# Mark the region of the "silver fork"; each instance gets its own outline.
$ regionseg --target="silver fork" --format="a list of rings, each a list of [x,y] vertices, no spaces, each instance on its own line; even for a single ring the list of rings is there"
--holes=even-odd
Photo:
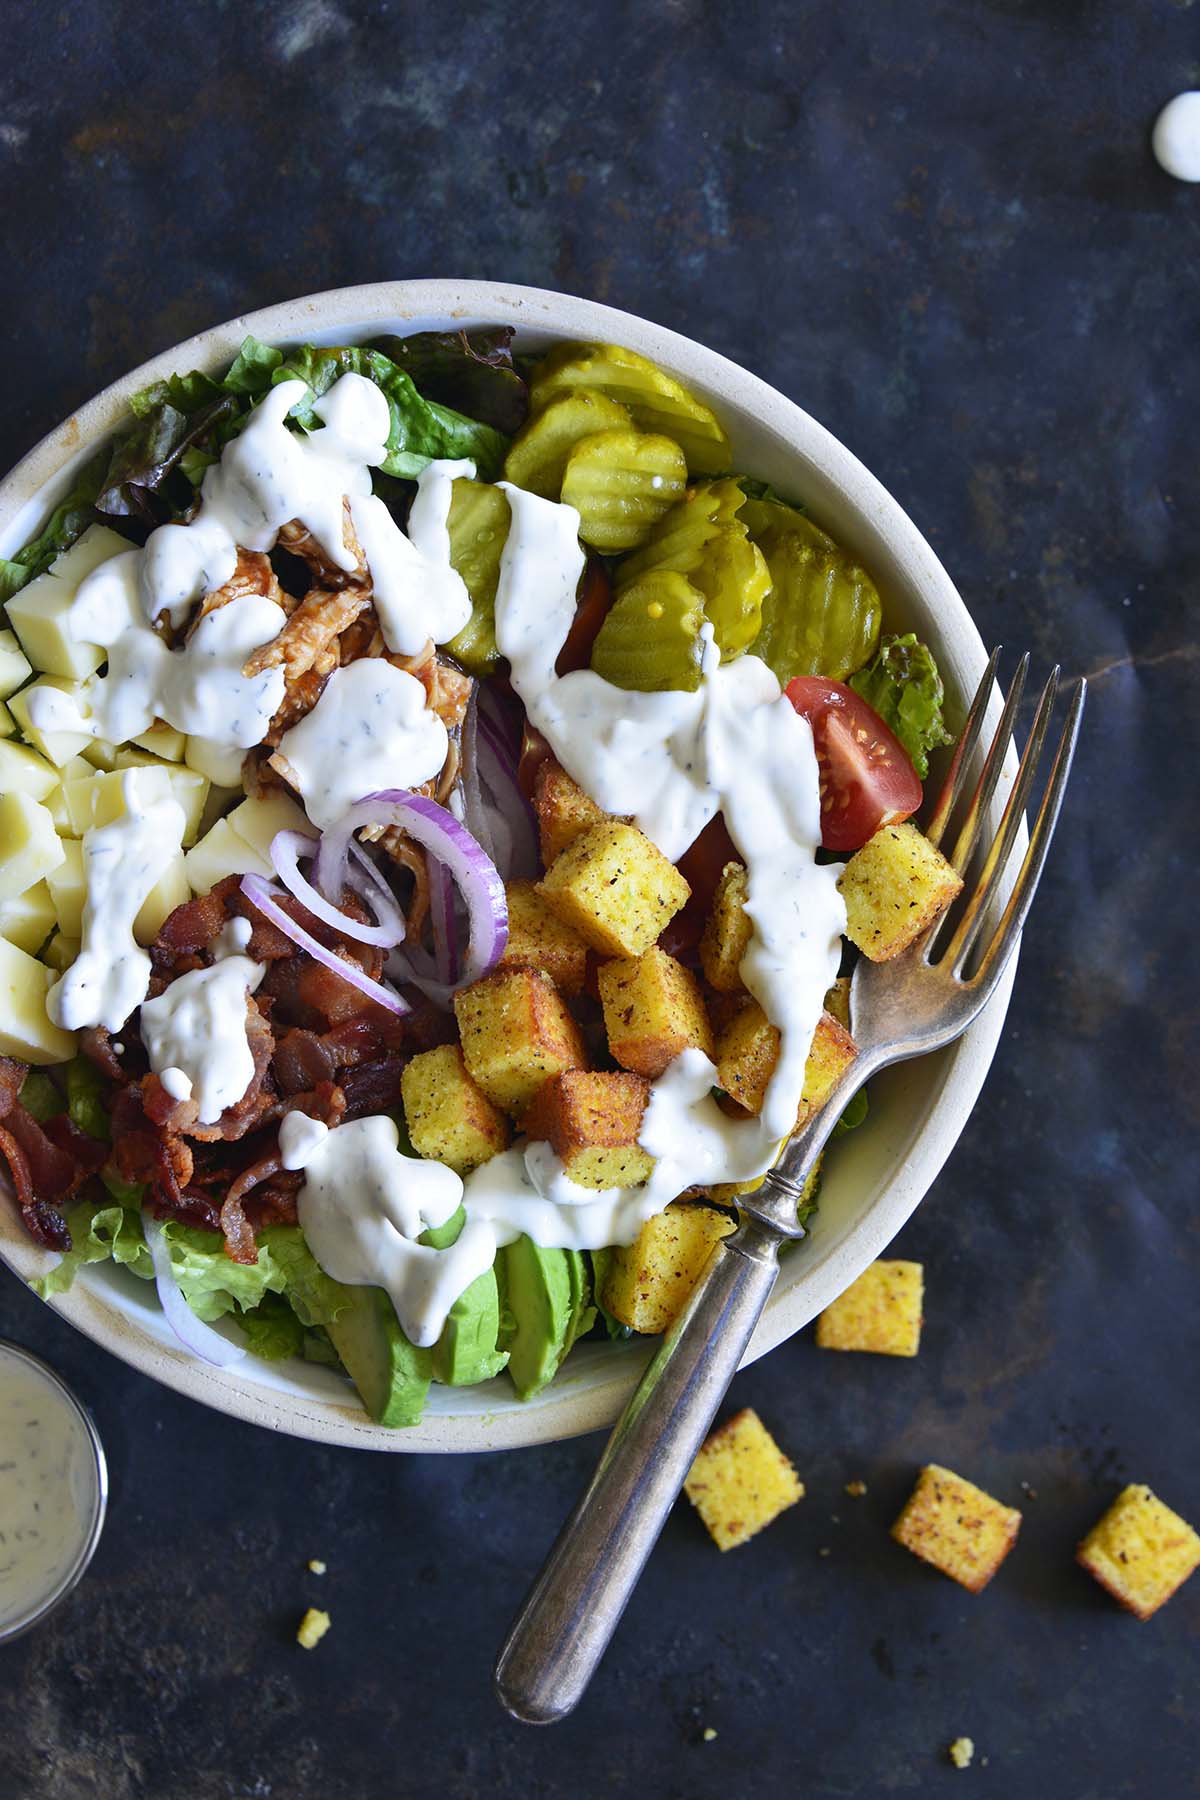
[[[520,1721],[548,1724],[568,1715],[586,1690],[752,1335],[776,1281],[780,1246],[803,1235],[795,1202],[852,1093],[882,1067],[943,1047],[961,1035],[988,1002],[1016,945],[1034,897],[1061,807],[1084,705],[1085,682],[1076,682],[1028,847],[1002,912],[980,954],[978,944],[1016,842],[1057,696],[1059,669],[1046,682],[1002,819],[968,895],[900,956],[886,963],[858,962],[851,986],[852,1029],[860,1052],[818,1113],[811,1117],[759,1189],[739,1202],[744,1219],[736,1233],[720,1242],[688,1303],[665,1336],[608,1442],[595,1476],[570,1516],[510,1631],[496,1664],[494,1683],[499,1702]],[[1020,662],[949,859],[966,877],[1008,750],[1030,659]],[[998,648],[988,662],[926,832],[935,845],[942,845],[980,737],[1000,655]]]

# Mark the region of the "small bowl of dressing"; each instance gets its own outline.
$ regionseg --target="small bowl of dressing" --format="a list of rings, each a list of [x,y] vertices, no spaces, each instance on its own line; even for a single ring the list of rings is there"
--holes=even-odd
[[[35,1355],[0,1339],[0,1646],[42,1621],[77,1584],[89,1564],[101,1535],[107,1503],[107,1465],[99,1435],[87,1410],[58,1375]]]

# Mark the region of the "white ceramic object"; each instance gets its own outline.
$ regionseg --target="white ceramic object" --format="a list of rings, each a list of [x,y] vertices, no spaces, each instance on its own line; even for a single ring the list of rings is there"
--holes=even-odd
[[[229,363],[247,332],[274,344],[355,342],[386,332],[512,324],[526,350],[564,339],[598,339],[625,344],[662,364],[712,404],[732,438],[737,466],[804,500],[820,523],[857,552],[882,589],[889,629],[912,629],[933,645],[945,680],[952,719],[960,717],[987,661],[979,634],[944,568],[910,519],[865,467],[814,419],[758,378],[688,338],[613,308],[539,289],[450,280],[380,283],[305,297],[221,324],[154,358],[105,390],[43,440],[0,485],[0,554],[10,555],[36,530],[78,466],[122,419],[129,395],[158,378],[196,367],[216,372]],[[201,1363],[177,1346],[157,1306],[153,1287],[107,1264],[83,1271],[70,1293],[51,1302],[58,1312],[104,1348],[179,1392],[244,1420],[313,1440],[390,1451],[460,1452],[507,1448],[564,1438],[612,1423],[649,1354],[649,1343],[579,1345],[553,1384],[531,1402],[518,1402],[504,1376],[474,1389],[433,1388],[423,1424],[408,1431],[387,1431],[369,1422],[344,1380],[319,1366],[244,1361],[225,1371]],[[747,1361],[763,1355],[804,1326],[881,1253],[915,1208],[947,1159],[979,1095],[1002,1027],[1015,970],[1015,958],[997,994],[971,1030],[949,1051],[889,1070],[872,1084],[870,1120],[831,1151],[812,1237],[788,1256]],[[17,1276],[32,1280],[54,1260],[31,1244],[11,1206],[0,1204],[0,1255]],[[1016,761],[1012,756],[993,806],[998,816]]]

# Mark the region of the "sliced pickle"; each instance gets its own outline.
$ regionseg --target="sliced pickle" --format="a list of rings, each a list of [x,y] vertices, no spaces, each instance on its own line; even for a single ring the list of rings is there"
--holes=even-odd
[[[560,498],[580,511],[580,538],[590,546],[606,553],[620,553],[641,544],[655,525],[685,493],[687,470],[682,450],[667,437],[627,429],[609,429],[582,438],[569,453],[563,478]]]
[[[500,659],[496,643],[494,610],[501,558],[512,517],[507,497],[498,487],[461,478],[454,481],[447,525],[450,541],[450,561],[464,581],[472,602],[472,616],[457,636],[446,645],[447,651],[473,675],[487,675],[496,667]]]
[[[728,438],[713,412],[673,377],[640,354],[617,345],[568,343],[558,346],[536,367],[531,380],[531,404],[535,413],[563,392],[597,391],[626,406],[640,430],[667,435],[683,449],[691,473],[719,473],[730,468],[732,453]]]
[[[766,557],[772,584],[762,608],[762,629],[753,648],[784,684],[799,675],[820,675],[843,681],[871,659],[879,643],[882,608],[878,592],[868,573],[806,516],[777,501],[750,499],[739,516]]]
[[[623,561],[615,575],[619,589],[652,570],[669,569],[688,574],[698,566],[706,547],[722,529],[738,520],[739,510],[745,503],[745,496],[735,479],[695,483],[653,530],[643,547]]]
[[[616,576],[619,591],[651,571],[669,569],[685,575],[704,597],[706,611],[723,658],[729,660],[742,652],[759,636],[763,603],[772,582],[763,553],[750,541],[739,513],[746,499],[736,480],[698,483],[663,519],[641,550],[621,563]]]
[[[504,476],[513,484],[548,499],[559,500],[566,461],[575,446],[582,438],[610,428],[627,428],[632,424],[629,410],[603,393],[564,390],[522,428],[510,445],[505,459]]]
[[[656,571],[626,589],[609,609],[592,648],[591,668],[614,685],[634,691],[696,690],[700,683],[702,643],[700,633],[704,620],[704,597],[677,571]]]

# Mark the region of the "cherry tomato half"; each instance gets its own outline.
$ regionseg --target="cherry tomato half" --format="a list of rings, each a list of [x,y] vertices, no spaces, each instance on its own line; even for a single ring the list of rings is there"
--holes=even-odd
[[[921,805],[922,785],[905,750],[876,712],[850,686],[822,677],[796,677],[786,688],[787,698],[812,727],[820,777],[822,844],[828,850],[846,853],[859,849],[882,825],[904,821]]]

